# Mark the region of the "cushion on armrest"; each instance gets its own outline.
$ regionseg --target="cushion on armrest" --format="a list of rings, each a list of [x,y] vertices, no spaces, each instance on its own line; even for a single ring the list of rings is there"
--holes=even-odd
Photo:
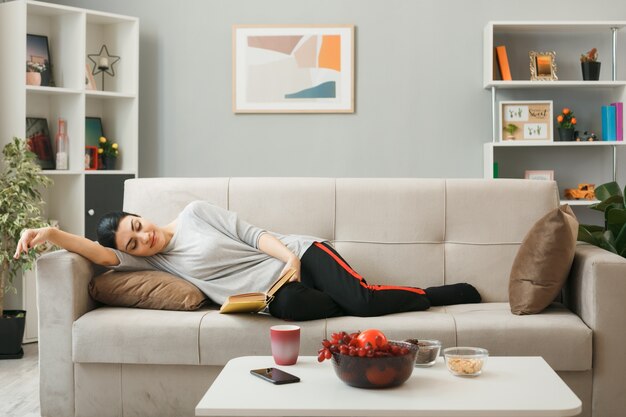
[[[509,300],[512,314],[538,314],[551,304],[559,294],[568,276],[575,252],[578,221],[568,204],[551,211],[536,222],[525,237],[518,251],[511,270],[509,286]]]
[[[148,309],[179,310],[196,310],[208,302],[208,298],[196,287],[183,279],[166,272],[150,270],[144,271],[116,272],[111,271],[93,278],[89,286],[89,293],[94,299],[110,306],[143,308]]]

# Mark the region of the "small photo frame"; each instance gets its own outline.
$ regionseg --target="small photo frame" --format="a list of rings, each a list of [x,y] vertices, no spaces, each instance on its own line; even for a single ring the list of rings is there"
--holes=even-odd
[[[37,85],[35,79],[29,76],[29,73],[35,74],[39,72],[40,76],[39,86],[54,86],[51,67],[51,60],[47,36],[27,34],[27,59],[26,64],[27,78],[27,84],[33,85]]]
[[[85,144],[88,146],[93,146],[98,147],[99,143],[99,138],[104,136],[103,127],[102,121],[100,117],[85,117]]]
[[[97,90],[97,86],[94,78],[90,68],[88,64],[86,64],[85,67],[85,89],[88,90]]]
[[[536,180],[554,180],[554,171],[552,170],[526,170],[525,173],[525,179]]]
[[[26,142],[29,149],[37,155],[37,161],[41,168],[45,170],[55,170],[55,157],[52,148],[52,144],[49,133],[47,119],[43,118],[38,118],[26,117]]]
[[[530,65],[530,81],[553,81],[558,80],[556,73],[557,68],[556,61],[556,52],[552,51],[546,52],[529,51]]]
[[[553,141],[553,101],[547,100],[545,101],[501,101],[499,107],[500,132],[499,137],[500,142],[507,141],[542,141],[549,142]]]
[[[98,148],[95,146],[85,146],[85,151],[84,170],[98,170]]]

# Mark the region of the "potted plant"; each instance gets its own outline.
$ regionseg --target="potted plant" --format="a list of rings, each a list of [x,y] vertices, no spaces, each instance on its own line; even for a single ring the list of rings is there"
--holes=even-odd
[[[33,85],[40,86],[42,81],[41,73],[45,71],[45,65],[30,61],[27,61],[26,66],[26,85]]]
[[[610,182],[595,188],[595,196],[602,201],[589,207],[595,210],[604,212],[605,222],[604,227],[592,225],[579,225],[578,240],[589,243],[607,250],[626,258],[626,199],[625,201],[626,189],[622,192],[617,182]]]
[[[556,118],[558,126],[559,138],[562,141],[570,141],[574,140],[575,132],[575,127],[577,120],[570,108],[563,108],[562,112]]]
[[[41,216],[41,208],[44,202],[41,196],[40,189],[51,184],[51,180],[40,173],[41,169],[36,160],[36,155],[29,150],[24,140],[14,138],[3,148],[3,157],[4,163],[0,172],[0,236],[1,240],[0,249],[0,358],[20,358],[23,354],[21,348],[26,312],[22,310],[4,310],[4,301],[5,289],[12,289],[13,280],[19,272],[31,268],[38,252],[33,249],[16,259],[13,257],[16,250],[16,246],[23,229],[48,226]]]
[[[600,71],[601,63],[597,61],[598,55],[596,47],[592,49],[584,54],[582,54],[580,58],[583,77],[583,80],[588,81],[595,81],[599,80]]]
[[[100,159],[99,168],[106,170],[111,170],[115,169],[117,158],[119,154],[119,148],[117,143],[110,142],[106,137],[103,136],[99,138],[99,145],[98,154]]]
[[[506,140],[514,140],[515,138],[514,133],[518,130],[518,126],[514,124],[510,123],[503,129],[508,133],[508,137],[507,135]]]

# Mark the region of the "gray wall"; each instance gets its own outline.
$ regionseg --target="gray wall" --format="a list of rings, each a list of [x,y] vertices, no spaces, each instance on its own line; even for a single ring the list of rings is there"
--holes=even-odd
[[[58,3],[140,17],[140,176],[297,176],[404,177],[482,177],[482,144],[491,138],[491,95],[482,86],[482,35],[485,24],[491,20],[603,20],[626,19],[626,3],[622,0],[583,1],[579,0],[560,1],[440,0],[175,0],[57,0]],[[356,113],[347,115],[234,115],[231,109],[231,25],[243,23],[353,23],[356,27]]]

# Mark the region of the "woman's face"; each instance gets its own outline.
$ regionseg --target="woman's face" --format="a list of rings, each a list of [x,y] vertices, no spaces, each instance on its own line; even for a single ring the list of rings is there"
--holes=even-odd
[[[149,256],[154,255],[162,251],[167,244],[166,236],[161,228],[147,220],[143,218],[129,215],[125,217],[120,221],[115,238],[117,248],[122,251],[137,256]]]

